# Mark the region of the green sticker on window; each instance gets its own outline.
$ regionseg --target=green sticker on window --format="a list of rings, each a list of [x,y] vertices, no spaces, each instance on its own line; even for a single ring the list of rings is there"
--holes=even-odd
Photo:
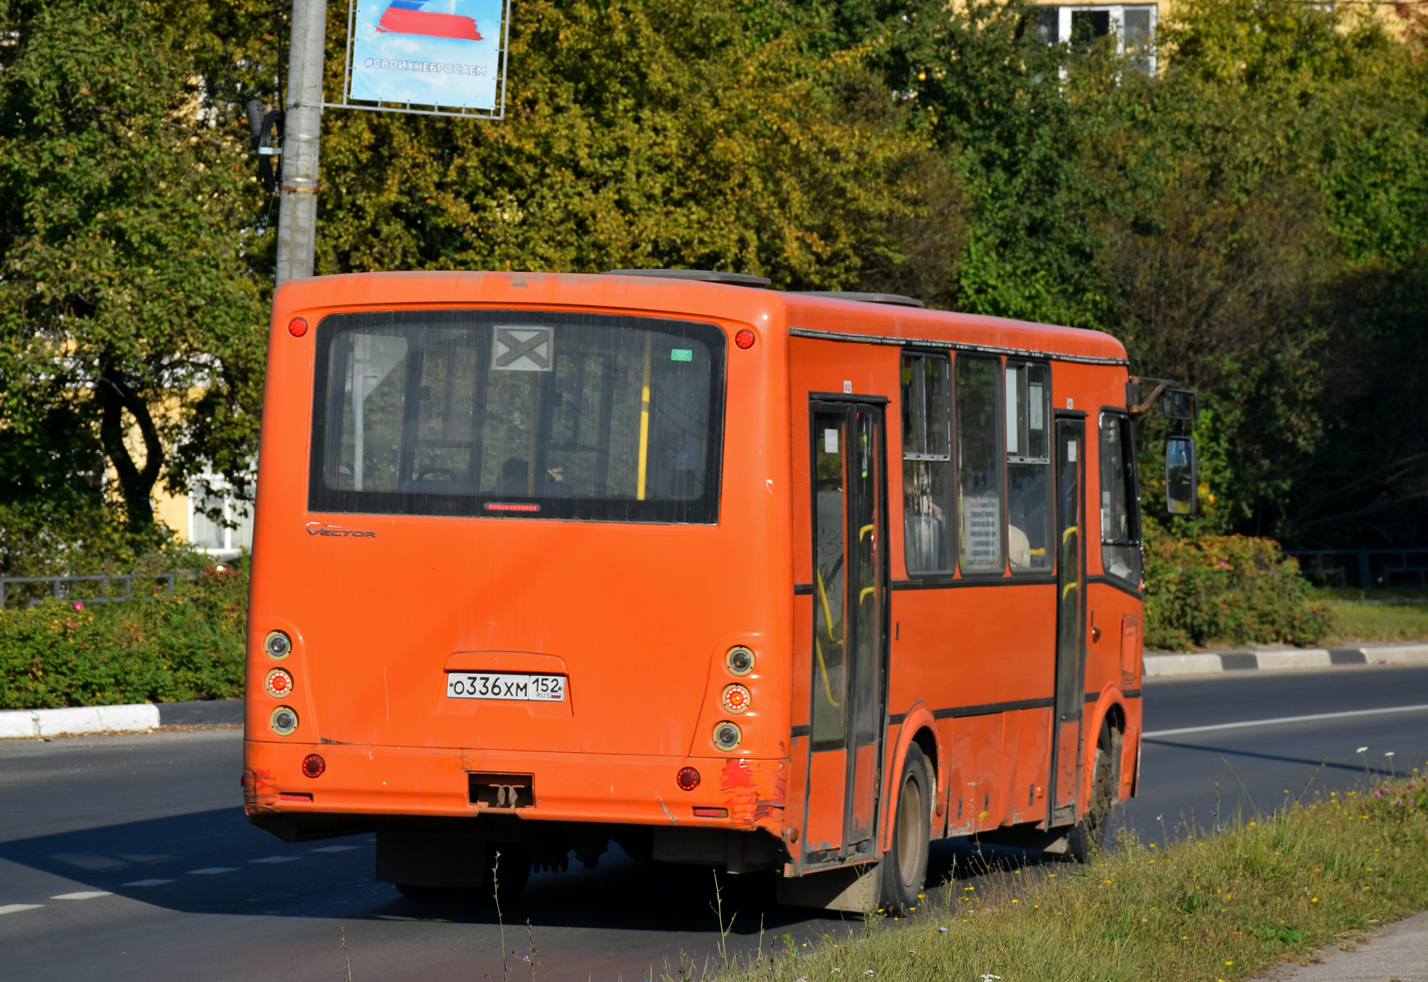
[[[672,361],[681,362],[692,362],[692,358],[693,354],[692,349],[672,349],[670,355]]]

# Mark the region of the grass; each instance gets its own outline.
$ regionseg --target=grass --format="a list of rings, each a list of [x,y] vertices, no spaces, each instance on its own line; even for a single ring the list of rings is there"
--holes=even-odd
[[[1330,615],[1330,636],[1335,640],[1383,641],[1404,641],[1428,638],[1428,589],[1412,588],[1375,590],[1371,592],[1354,589],[1327,589],[1318,591],[1320,601]]]
[[[1081,980],[1107,981],[1248,980],[1279,963],[1309,958],[1317,950],[1428,907],[1428,788],[1416,770],[1406,777],[1365,780],[1356,791],[1327,793],[1305,804],[1288,799],[1274,816],[1238,820],[1215,832],[1197,833],[1167,847],[1141,843],[1133,834],[1123,834],[1118,848],[1083,867],[1059,866],[1038,880],[1014,870],[981,887],[953,884],[900,924],[870,916],[861,936],[829,936],[775,946],[776,955],[734,968],[720,978],[777,982],[877,980]]]

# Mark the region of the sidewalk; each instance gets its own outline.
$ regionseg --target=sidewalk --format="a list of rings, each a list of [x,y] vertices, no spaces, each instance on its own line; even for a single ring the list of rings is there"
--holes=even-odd
[[[1428,912],[1423,912],[1375,931],[1366,942],[1349,951],[1332,948],[1319,952],[1320,962],[1306,966],[1281,966],[1259,977],[1258,982],[1411,982],[1428,982]]]
[[[1148,678],[1247,670],[1297,669],[1355,665],[1428,665],[1428,644],[1386,644],[1361,647],[1325,649],[1306,649],[1292,648],[1237,652],[1218,652],[1186,654],[1146,651],[1144,658],[1144,676]]]
[[[141,704],[32,710],[0,711],[0,738],[46,738],[61,735],[106,732],[147,731],[161,726],[182,725],[230,725],[243,723],[243,699],[152,704]]]

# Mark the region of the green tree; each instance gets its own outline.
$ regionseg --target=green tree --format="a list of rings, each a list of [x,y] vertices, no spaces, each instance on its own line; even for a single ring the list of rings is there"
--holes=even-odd
[[[937,165],[917,131],[907,126],[867,65],[868,49],[815,53],[787,34],[756,42],[733,0],[689,6],[669,0],[570,1],[528,0],[514,13],[510,43],[510,84],[506,120],[490,123],[357,112],[328,113],[324,120],[323,173],[318,266],[323,272],[407,268],[531,269],[595,272],[614,267],[666,266],[733,269],[767,275],[781,288],[849,288],[863,269],[895,265],[906,247],[894,240],[890,224],[914,218],[921,207],[917,186],[898,178]],[[340,84],[341,53],[329,46],[329,88]],[[329,37],[341,39],[335,16]]]
[[[161,478],[178,490],[211,458],[238,477],[254,449],[263,339],[263,279],[252,263],[263,238],[253,219],[261,206],[239,130],[213,98],[212,79],[227,57],[215,27],[233,10],[190,3],[2,0],[0,9],[0,154],[0,337],[0,446],[27,463],[0,479],[0,498],[23,498],[60,484],[94,486],[99,453],[114,471],[131,527],[152,526],[151,494]]]

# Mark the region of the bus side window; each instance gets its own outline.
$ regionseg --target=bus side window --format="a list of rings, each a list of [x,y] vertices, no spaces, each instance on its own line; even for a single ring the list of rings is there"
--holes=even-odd
[[[1125,415],[1103,412],[1100,417],[1100,486],[1102,561],[1106,573],[1121,579],[1133,587],[1139,587],[1142,571],[1141,541],[1135,468],[1134,444],[1130,418]]]
[[[951,480],[950,362],[946,355],[903,353],[901,365],[904,531],[905,564],[909,574],[951,574],[950,494]]]
[[[1009,362],[1005,371],[1006,441],[1008,488],[1008,558],[1012,572],[1050,571],[1054,550],[1049,548],[1049,476],[1051,467],[1049,430],[1050,392],[1048,365]]]
[[[958,354],[955,365],[955,378],[957,494],[959,558],[963,573],[1001,573],[1004,568],[1002,541],[1002,472],[999,442],[999,397],[998,386],[1001,364],[998,358]]]

